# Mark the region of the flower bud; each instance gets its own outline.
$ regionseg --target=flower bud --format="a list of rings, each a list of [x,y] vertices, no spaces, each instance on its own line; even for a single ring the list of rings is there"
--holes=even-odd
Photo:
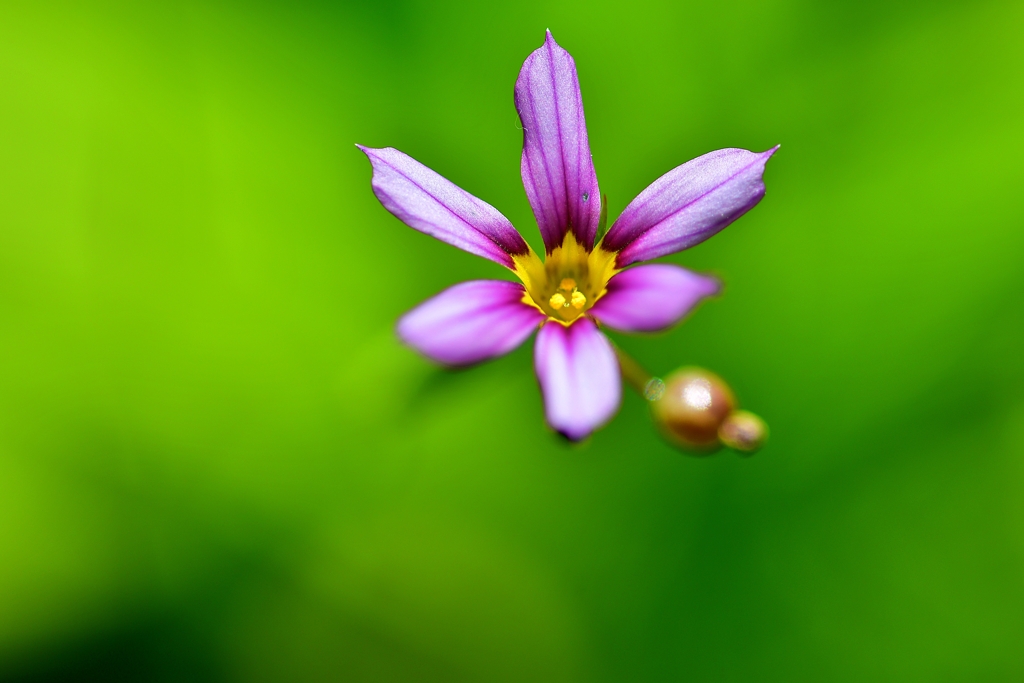
[[[765,422],[758,416],[747,411],[737,410],[728,415],[720,427],[718,434],[721,442],[728,447],[746,454],[752,454],[763,446],[768,437],[768,428]]]
[[[727,418],[735,410],[736,400],[731,390],[721,377],[701,368],[687,367],[676,371],[664,380],[664,390],[659,398],[651,401],[652,414],[660,429],[669,440],[686,449],[705,451],[714,451],[720,446],[719,433]]]

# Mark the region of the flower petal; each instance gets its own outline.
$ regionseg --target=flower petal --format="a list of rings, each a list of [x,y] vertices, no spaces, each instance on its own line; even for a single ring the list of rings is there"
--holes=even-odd
[[[570,229],[588,250],[593,246],[601,210],[601,197],[591,155],[575,63],[570,54],[559,46],[548,31],[543,45],[526,59],[515,85],[514,100],[523,126],[524,140],[521,169],[524,185],[548,252],[561,245],[564,236]]]
[[[607,286],[607,291],[591,308],[590,313],[604,324],[612,328],[629,332],[653,332],[672,326],[688,313],[704,298],[718,293],[721,284],[715,278],[698,274],[677,266],[665,264],[652,264],[633,267],[613,276]]]
[[[571,440],[580,440],[608,421],[618,409],[621,397],[621,382],[618,362],[611,344],[592,321],[581,317],[568,327],[553,321],[545,324],[538,334],[535,346],[535,370],[543,393],[547,422],[555,429]]]
[[[422,164],[394,148],[375,149],[357,145],[368,157],[373,167],[372,189],[385,208],[409,226],[454,246],[514,269],[513,255],[526,254],[529,250],[527,244],[507,219],[493,207],[465,191]]]
[[[447,289],[405,314],[397,323],[396,332],[403,341],[430,358],[443,364],[455,366],[470,364],[507,353],[519,346],[538,326],[545,317],[538,309],[523,302],[524,289],[521,284],[503,281],[480,280],[461,283]]]
[[[738,218],[759,202],[765,192],[762,176],[767,162],[778,147],[762,153],[755,153],[740,149],[722,149],[689,161],[664,175],[639,194],[627,207],[610,229],[602,243],[603,249],[620,252],[616,262],[619,267],[683,250],[704,241]]]

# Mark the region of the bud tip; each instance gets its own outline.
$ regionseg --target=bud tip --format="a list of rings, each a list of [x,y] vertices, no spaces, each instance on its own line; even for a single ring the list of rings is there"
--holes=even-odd
[[[762,447],[767,440],[769,432],[767,425],[761,418],[754,414],[743,410],[736,410],[729,414],[719,428],[718,435],[722,443],[728,447],[747,455],[751,455]]]

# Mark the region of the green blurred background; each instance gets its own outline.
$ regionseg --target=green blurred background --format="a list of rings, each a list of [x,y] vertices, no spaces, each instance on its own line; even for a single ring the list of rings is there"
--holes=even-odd
[[[0,1],[0,681],[1024,681],[1024,2],[549,2],[445,4],[422,2],[26,2]],[[391,326],[402,312],[448,285],[470,278],[507,276],[501,268],[413,232],[383,210],[370,192],[370,165],[352,144],[398,147],[495,206],[539,244],[518,171],[521,137],[511,93],[521,63],[548,29],[577,59],[597,171],[613,217],[657,175],[716,147],[782,148],[768,166],[766,200],[709,243],[666,260],[722,275],[728,291],[665,336],[615,339],[657,374],[691,363],[718,371],[773,428],[772,444],[754,459],[684,457],[656,437],[641,399],[629,393],[616,420],[583,446],[569,447],[544,428],[529,344],[507,357],[464,372],[442,372],[395,342]]]

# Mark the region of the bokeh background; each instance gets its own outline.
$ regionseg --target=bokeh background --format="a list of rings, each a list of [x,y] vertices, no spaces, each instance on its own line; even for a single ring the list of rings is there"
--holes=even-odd
[[[0,2],[0,681],[1024,681],[1024,3],[1014,1],[488,2],[20,2]],[[615,339],[657,374],[691,363],[714,369],[773,427],[772,443],[754,458],[684,456],[657,438],[641,399],[628,393],[617,420],[582,446],[570,447],[545,429],[529,344],[507,357],[464,372],[443,372],[396,343],[391,326],[404,310],[461,279],[507,276],[499,267],[409,230],[381,208],[370,191],[370,165],[352,144],[399,147],[500,209],[537,245],[537,231],[518,176],[521,138],[511,92],[520,65],[548,29],[577,59],[595,163],[614,218],[645,185],[681,162],[719,147],[782,148],[768,165],[766,200],[719,236],[668,261],[721,275],[728,291],[665,336]]]

